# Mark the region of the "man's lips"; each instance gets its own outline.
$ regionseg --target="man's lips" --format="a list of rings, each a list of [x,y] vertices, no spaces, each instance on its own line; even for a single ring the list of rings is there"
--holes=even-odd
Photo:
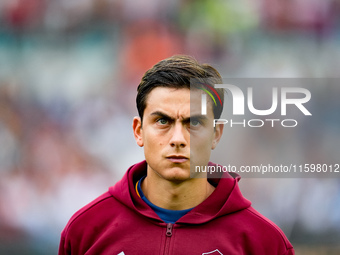
[[[165,157],[173,163],[181,163],[185,162],[189,160],[190,159],[184,156],[178,155],[173,155]]]

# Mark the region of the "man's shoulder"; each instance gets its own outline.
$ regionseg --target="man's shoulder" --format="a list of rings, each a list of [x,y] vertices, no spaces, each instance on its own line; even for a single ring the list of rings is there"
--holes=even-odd
[[[254,254],[294,254],[293,247],[281,229],[274,223],[258,212],[251,206],[247,207],[247,208],[230,213],[216,219],[218,222],[218,227],[220,230],[222,240],[226,236],[228,240],[231,238],[236,238],[234,244],[240,247],[250,249],[247,251],[254,251]],[[210,230],[216,233],[216,228],[215,230]]]
[[[292,248],[291,244],[284,233],[276,224],[260,213],[251,206],[243,211],[247,214],[247,218],[246,222],[250,225],[247,225],[251,228],[250,231],[256,231],[256,234],[257,238],[263,237],[265,239],[271,242],[275,242],[279,243],[283,243],[286,249],[288,250]]]
[[[128,176],[128,172],[134,168],[134,170],[142,171],[147,168],[144,166],[146,165],[145,161],[132,165],[128,170],[123,177],[112,186],[104,193],[80,209],[75,213],[73,215],[68,222],[63,231],[63,236],[69,232],[75,232],[84,231],[88,225],[100,227],[104,227],[110,220],[114,220],[118,214],[119,215],[126,214],[130,209],[132,203],[129,200],[130,196],[129,191]]]
[[[246,209],[246,210],[249,215],[249,216],[254,223],[257,224],[264,226],[266,226],[274,231],[277,231],[280,235],[283,234],[282,230],[273,222],[266,217],[260,213],[255,209],[251,206]]]
[[[80,221],[86,223],[87,220],[91,218],[93,214],[97,214],[96,215],[102,211],[103,211],[104,214],[104,209],[111,205],[112,206],[115,202],[114,203],[115,200],[111,194],[107,191],[80,209],[75,213],[73,215],[68,222],[64,230],[66,232],[71,228],[73,224],[75,224]]]

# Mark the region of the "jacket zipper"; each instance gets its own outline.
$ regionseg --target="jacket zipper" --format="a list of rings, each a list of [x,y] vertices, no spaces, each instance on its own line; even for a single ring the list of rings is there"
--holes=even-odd
[[[173,224],[171,223],[167,223],[167,228],[166,235],[167,237],[171,237],[172,235],[172,230]]]
[[[166,237],[164,251],[164,255],[165,255],[169,254],[170,242],[170,241],[172,234],[173,224],[171,223],[167,223],[166,232]]]

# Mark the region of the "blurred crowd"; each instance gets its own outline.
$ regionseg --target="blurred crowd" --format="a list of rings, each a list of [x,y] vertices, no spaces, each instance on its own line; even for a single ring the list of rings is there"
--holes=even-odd
[[[128,166],[143,159],[143,152],[134,142],[131,125],[133,116],[137,114],[135,107],[136,88],[144,72],[158,61],[174,54],[182,53],[191,55],[203,62],[208,62],[217,67],[223,77],[310,77],[338,77],[340,61],[340,0],[334,0],[178,0],[172,1],[135,0],[2,0],[0,6],[0,254],[56,254],[60,232],[71,215],[78,209],[99,195],[121,178]],[[244,191],[254,202],[254,206],[281,226],[294,243],[334,243],[340,232],[340,220],[338,215],[340,200],[340,183],[338,179],[307,179],[271,180],[268,186],[268,179],[247,179]],[[329,153],[339,156],[338,138],[334,138],[339,131],[339,120],[337,91],[332,99],[326,98],[318,104],[334,106],[332,112],[325,112],[323,121],[311,129],[317,141],[303,141],[305,154],[319,155],[318,140],[333,144]],[[252,135],[252,144],[245,149],[250,153],[262,142],[261,137],[268,134],[266,129],[261,129],[260,134]],[[307,138],[301,134],[297,134],[297,141]],[[322,128],[323,134],[319,133],[318,128]]]

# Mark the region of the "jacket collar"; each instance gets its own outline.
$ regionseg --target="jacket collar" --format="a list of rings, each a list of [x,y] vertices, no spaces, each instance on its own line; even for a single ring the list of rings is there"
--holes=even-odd
[[[207,222],[224,215],[248,208],[251,204],[249,200],[245,199],[241,193],[237,183],[240,179],[239,175],[233,176],[226,173],[220,178],[213,178],[209,180],[217,185],[215,190],[207,199],[197,206],[187,214],[181,218],[175,223],[195,224],[199,224]],[[159,222],[162,222],[155,212],[138,196],[135,190],[135,184],[141,177],[146,175],[147,163],[143,161],[130,167],[127,171],[122,179],[109,189],[110,194],[123,204],[135,211],[149,218]],[[214,163],[208,163],[211,165]]]

